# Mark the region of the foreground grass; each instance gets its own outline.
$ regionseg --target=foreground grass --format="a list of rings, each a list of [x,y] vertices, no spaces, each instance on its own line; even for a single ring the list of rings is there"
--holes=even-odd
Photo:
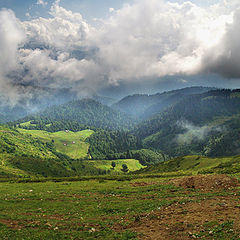
[[[238,239],[239,230],[235,225],[240,223],[234,217],[240,213],[239,207],[240,193],[239,188],[216,192],[212,191],[203,192],[192,189],[188,190],[172,185],[169,178],[142,178],[132,179],[116,177],[116,180],[108,180],[103,178],[74,182],[16,183],[0,183],[0,233],[1,239],[95,239],[140,239],[147,235],[151,239],[172,239],[189,239],[193,238],[212,239]],[[215,214],[206,214],[213,210]],[[160,237],[156,237],[159,231]]]
[[[90,181],[65,183],[56,183],[50,182],[38,184],[38,183],[25,184],[9,183],[1,183],[0,206],[0,229],[1,239],[91,239],[95,238],[100,239],[135,239],[138,235],[131,231],[122,229],[126,225],[134,220],[136,215],[142,212],[151,211],[161,206],[167,206],[175,200],[167,200],[164,198],[160,201],[156,199],[155,201],[147,197],[157,190],[151,187],[143,191],[132,187],[129,181],[124,182],[114,181],[98,181],[92,180]],[[161,189],[160,191],[164,196],[168,189],[172,189],[173,187],[168,186]],[[142,199],[143,192],[147,195]],[[115,230],[119,227],[121,230]]]

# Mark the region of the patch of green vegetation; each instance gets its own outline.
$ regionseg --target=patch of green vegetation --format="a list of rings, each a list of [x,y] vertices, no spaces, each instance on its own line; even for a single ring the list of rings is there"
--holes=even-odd
[[[32,123],[30,122],[32,121],[28,121],[28,122],[21,123],[20,126],[23,127],[36,126],[36,124]]]
[[[115,160],[98,160],[94,161],[92,160],[84,161],[92,165],[96,168],[108,171],[110,171],[111,174],[118,174],[123,172],[122,169],[123,169],[122,165],[125,164],[127,165],[129,171],[135,171],[145,167],[144,166],[140,164],[138,160],[132,159],[119,159]],[[113,161],[115,163],[115,167],[112,166]]]
[[[32,130],[18,129],[20,133],[29,134],[33,137],[39,139],[44,142],[52,142],[55,147],[57,152],[63,153],[64,154],[74,159],[85,158],[89,157],[88,156],[88,152],[89,144],[84,141],[95,132],[91,131],[93,130],[85,130],[77,132],[72,132],[67,130],[65,131],[61,131],[53,133],[47,132],[48,131],[36,130]]]

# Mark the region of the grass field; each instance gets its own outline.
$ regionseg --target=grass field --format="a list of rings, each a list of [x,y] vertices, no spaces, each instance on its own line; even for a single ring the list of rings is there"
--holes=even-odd
[[[154,165],[144,169],[140,170],[143,173],[153,173],[176,172],[184,172],[193,174],[202,173],[229,173],[227,174],[235,173],[239,173],[240,171],[240,156],[235,156],[223,157],[213,158],[202,156],[192,155],[190,156],[178,157],[168,161]]]
[[[173,184],[180,179],[158,178],[145,178],[136,180],[117,181],[103,180],[93,180],[78,182],[17,183],[0,183],[0,233],[1,239],[8,240],[17,239],[32,240],[39,239],[43,240],[56,239],[107,239],[111,240],[142,239],[170,239],[174,240],[187,239],[239,239],[240,233],[240,221],[239,217],[240,211],[240,189],[238,185],[224,189],[210,189],[206,191],[193,188],[187,189]],[[221,176],[216,180],[220,181]]]
[[[74,159],[84,158],[88,156],[87,155],[89,144],[85,142],[86,138],[90,136],[90,135],[94,133],[92,130],[85,130],[77,132],[65,131],[61,131],[53,133],[47,132],[48,131],[36,130],[32,130],[18,129],[19,132],[32,135],[32,136],[41,140],[45,142],[49,142],[54,141],[53,143],[56,148],[57,151],[61,153],[65,154]]]
[[[117,173],[122,173],[122,165],[125,164],[128,166],[129,171],[134,171],[138,170],[142,168],[144,168],[144,166],[140,164],[138,160],[132,159],[120,159],[116,160],[97,160],[95,161],[91,160],[85,161],[92,165],[96,168],[98,168],[104,170],[110,170],[112,174]],[[116,165],[114,169],[113,170],[112,163],[113,162],[115,162]]]

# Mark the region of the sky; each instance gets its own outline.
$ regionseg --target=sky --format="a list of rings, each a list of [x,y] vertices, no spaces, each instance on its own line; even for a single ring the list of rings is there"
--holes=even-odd
[[[127,94],[136,93],[151,93],[191,86],[211,86],[223,88],[240,88],[240,0],[208,0],[204,1],[196,0],[188,1],[180,0],[176,1],[154,0],[51,0],[0,0],[0,100],[15,104],[23,99],[32,99],[32,93],[21,87],[27,85],[55,88],[70,87],[80,95],[96,92],[103,95],[121,97]]]

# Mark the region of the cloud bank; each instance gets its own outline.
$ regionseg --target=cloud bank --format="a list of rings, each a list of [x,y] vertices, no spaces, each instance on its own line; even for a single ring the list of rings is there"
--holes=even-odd
[[[132,4],[126,4],[120,9],[111,11],[111,16],[93,26],[86,22],[80,13],[74,13],[61,7],[59,0],[52,5],[50,12],[51,18],[38,18],[33,20],[21,22],[17,19],[12,11],[4,9],[0,11],[0,95],[6,98],[6,91],[13,102],[31,94],[21,94],[20,84],[28,84],[47,87],[74,87],[75,92],[90,88],[98,89],[108,86],[124,83],[140,82],[149,79],[178,75],[185,76],[206,73],[215,73],[228,78],[240,78],[240,53],[239,49],[240,3],[234,0],[230,1],[225,0],[206,8],[200,7],[190,2],[185,2],[181,4],[168,2],[161,0],[137,0]],[[44,5],[44,0],[37,3]]]

